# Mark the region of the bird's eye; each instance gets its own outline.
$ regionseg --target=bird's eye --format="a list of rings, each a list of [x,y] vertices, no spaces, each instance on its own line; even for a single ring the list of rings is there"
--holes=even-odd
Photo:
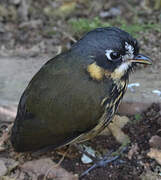
[[[110,54],[111,60],[115,60],[116,58],[116,60],[120,58],[121,57],[120,53],[116,52],[111,52]]]
[[[108,48],[105,52],[105,54],[108,59],[108,60],[113,61],[117,61],[121,59],[122,57],[120,53],[112,50],[110,48],[108,51]]]

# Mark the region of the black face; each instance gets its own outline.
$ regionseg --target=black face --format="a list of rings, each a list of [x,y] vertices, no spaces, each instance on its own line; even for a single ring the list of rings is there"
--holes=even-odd
[[[93,50],[94,51],[95,49],[95,52],[93,52],[97,65],[112,72],[125,61],[129,58],[133,58],[134,56],[138,55],[139,51],[139,48],[137,40],[135,39],[126,32],[121,30],[117,28],[104,28],[102,29],[96,29],[95,31],[91,32],[91,36],[93,36],[93,41],[95,41],[91,44],[95,44]]]
[[[110,72],[114,72],[117,68],[120,72],[120,70],[124,70],[126,72],[134,66],[137,62],[141,63],[145,63],[148,64],[146,59],[145,61],[144,56],[141,57],[143,57],[142,61],[136,61],[135,57],[139,56],[139,48],[137,40],[132,37],[131,35],[124,31],[118,28],[114,27],[109,27],[105,28],[98,28],[88,33],[80,40],[73,46],[73,49],[77,49],[80,53],[83,56],[88,57],[87,59],[92,58],[96,63],[96,64],[104,69],[108,70]],[[131,60],[134,59],[133,61],[128,61]]]

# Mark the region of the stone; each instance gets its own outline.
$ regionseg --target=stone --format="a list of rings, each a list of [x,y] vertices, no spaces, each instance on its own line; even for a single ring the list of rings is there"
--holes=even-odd
[[[25,163],[21,166],[22,171],[27,172],[25,173],[29,173],[35,176],[34,177],[34,178],[39,177],[44,177],[44,179],[48,179],[61,180],[78,180],[78,177],[74,175],[73,174],[66,171],[66,170],[59,166],[55,163],[49,158],[42,158],[37,160],[29,161]]]
[[[131,99],[131,102],[127,102],[125,101],[121,102],[121,103],[118,109],[118,113],[121,115],[133,115],[142,113],[144,111],[149,107],[150,107],[151,103],[135,102],[134,103]],[[130,98],[129,99],[130,101]]]
[[[5,165],[4,160],[3,162],[0,158],[0,177],[5,175],[7,173],[7,169]]]
[[[19,100],[24,90],[28,84],[32,77],[40,68],[49,58],[49,57],[44,58],[42,57],[31,58],[21,57],[0,57],[0,62],[1,66],[0,71],[0,88],[1,86],[0,95],[0,106],[5,107],[5,106],[10,107],[17,107]]]
[[[10,106],[17,105],[22,94],[27,85],[33,76],[40,68],[43,64],[52,57],[46,56],[28,57],[27,55],[23,56],[22,55],[18,57],[15,56],[9,57],[0,56],[1,63],[0,74],[1,74],[0,79],[0,88],[1,86],[0,95],[0,105],[6,106]],[[138,87],[134,87],[134,91],[132,93],[129,88],[122,101],[123,102],[120,106],[119,113],[126,115],[131,115],[142,112],[148,107],[149,107],[151,103],[161,103],[161,98],[156,94],[151,92],[155,89],[160,89],[161,85],[161,74],[155,70],[157,72],[151,72],[150,66],[148,67],[137,71],[130,76],[130,84],[138,83],[141,85]]]
[[[17,108],[15,107],[10,107],[0,106],[0,121],[3,122],[7,122],[8,123],[13,122],[16,116]]]
[[[2,160],[4,162],[7,169],[7,172],[9,172],[16,168],[19,164],[19,162],[14,160],[15,159],[7,158],[1,158],[0,160]]]
[[[101,11],[99,15],[100,15],[101,18],[108,18],[118,16],[122,14],[120,13],[122,13],[120,9],[116,7],[111,8],[109,11]]]
[[[140,176],[140,179],[143,180],[160,180],[160,175],[156,173],[151,171],[152,170],[146,170],[148,171],[144,171]]]

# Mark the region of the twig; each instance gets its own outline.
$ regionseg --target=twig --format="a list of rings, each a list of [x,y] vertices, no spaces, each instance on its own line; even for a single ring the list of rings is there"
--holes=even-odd
[[[63,34],[68,38],[75,43],[78,41],[68,33],[63,31],[61,31],[62,33]]]
[[[57,168],[59,165],[60,167],[60,165],[63,161],[69,149],[69,146],[68,148],[61,158],[57,164],[52,167],[49,168],[46,173],[43,179],[44,180],[46,180],[47,177],[52,168]]]

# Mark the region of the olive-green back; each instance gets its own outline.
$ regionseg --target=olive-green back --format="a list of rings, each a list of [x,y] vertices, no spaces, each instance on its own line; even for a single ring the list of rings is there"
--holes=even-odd
[[[72,55],[69,52],[61,55],[47,62],[33,78],[26,89],[21,98],[15,124],[13,130],[12,140],[15,145],[16,149],[19,149],[23,151],[37,149],[50,145],[57,147],[69,141],[82,133],[92,129],[97,124],[99,119],[104,111],[104,107],[100,105],[104,97],[109,95],[111,84],[110,80],[106,80],[98,82],[91,79],[86,70],[89,63],[86,59]]]

